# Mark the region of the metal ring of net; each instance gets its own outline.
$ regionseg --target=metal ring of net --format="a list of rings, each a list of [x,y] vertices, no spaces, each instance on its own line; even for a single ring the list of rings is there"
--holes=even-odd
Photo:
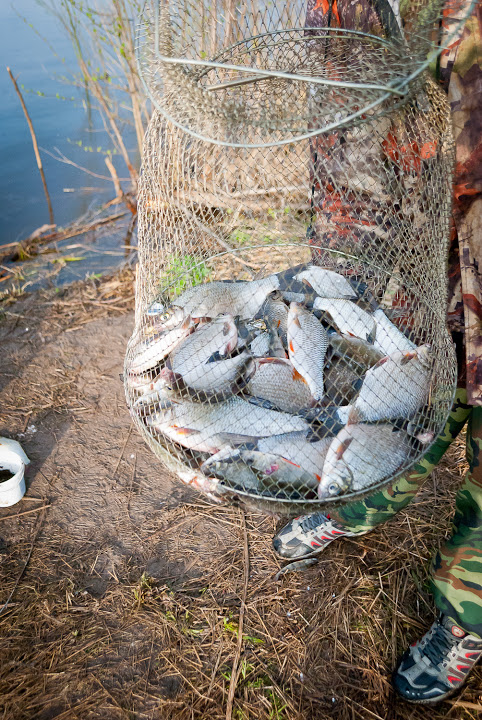
[[[442,17],[443,0],[415,0],[404,13],[403,24],[396,2],[377,0],[373,2],[373,17],[382,24],[370,33],[354,27],[309,27],[304,3],[296,2],[288,8],[271,7],[246,9],[242,18],[226,4],[224,15],[221,7],[206,3],[154,3],[146,7],[137,35],[137,55],[140,74],[147,92],[155,107],[173,124],[200,139],[234,147],[260,147],[294,142],[361,119],[368,112],[391,112],[412,94],[415,78],[429,66],[449,43],[471,9],[465,0],[452,0],[444,12],[459,20],[444,41],[432,46],[435,39],[433,29]],[[325,97],[325,111],[321,117],[310,100],[313,95]]]

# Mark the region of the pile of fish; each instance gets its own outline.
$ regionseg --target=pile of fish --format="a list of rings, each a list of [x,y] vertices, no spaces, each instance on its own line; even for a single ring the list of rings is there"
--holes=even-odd
[[[433,434],[421,421],[428,406],[433,363],[432,349],[428,344],[415,345],[392,321],[361,282],[317,266],[305,265],[245,283],[216,281],[187,289],[169,305],[157,300],[146,311],[128,358],[126,381],[133,411],[160,441],[181,452],[209,478],[221,480],[227,487],[256,495],[297,500],[332,497],[369,487],[391,476],[421,452],[421,446],[433,440]]]

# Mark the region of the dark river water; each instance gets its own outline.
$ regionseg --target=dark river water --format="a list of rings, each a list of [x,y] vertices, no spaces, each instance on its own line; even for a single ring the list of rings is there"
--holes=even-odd
[[[74,53],[58,22],[33,0],[0,0],[0,156],[1,160],[0,189],[1,206],[0,245],[20,240],[48,221],[48,211],[27,125],[19,101],[5,67],[10,66],[20,85],[36,132],[39,146],[52,152],[57,148],[72,161],[102,175],[108,175],[102,152],[85,151],[86,147],[108,149],[110,145],[97,112],[88,110],[80,91],[70,85],[62,84],[60,76],[76,70]],[[43,163],[57,225],[64,225],[79,217],[91,207],[113,197],[113,184],[109,181],[95,178],[59,162],[42,152]],[[128,177],[125,166],[120,156],[114,156],[114,162],[120,177]],[[43,36],[56,51],[57,57],[39,36]],[[135,139],[127,139],[127,147],[135,147]],[[23,17],[36,29],[37,33],[18,16]],[[57,94],[70,99],[56,99]]]

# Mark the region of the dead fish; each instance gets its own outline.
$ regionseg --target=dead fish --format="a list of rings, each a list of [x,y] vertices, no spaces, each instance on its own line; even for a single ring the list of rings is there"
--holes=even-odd
[[[409,437],[403,430],[396,430],[389,424],[356,424],[346,426],[333,440],[327,453],[318,490],[319,499],[327,498],[369,487],[394,474],[409,457],[411,447]]]
[[[307,433],[303,432],[293,432],[259,439],[256,448],[261,452],[268,454],[272,454],[281,456],[287,460],[294,463],[320,479],[323,466],[327,451],[333,439],[333,434],[315,442],[310,442],[307,438]]]
[[[349,300],[341,299],[331,299],[318,297],[314,302],[314,308],[328,313],[340,332],[349,336],[354,336],[363,340],[370,342],[375,338],[375,333],[376,325],[373,316]]]
[[[432,357],[430,345],[423,345],[413,350],[406,352],[397,352],[382,359],[366,373],[358,396],[353,403],[348,419],[348,423],[355,423],[364,421],[369,422],[399,418],[410,418],[426,403],[429,394]]]
[[[231,486],[240,487],[244,490],[260,492],[260,482],[257,475],[250,466],[241,460],[238,452],[229,447],[222,449],[207,460],[201,466],[201,470],[204,474],[216,476],[226,482]]]
[[[319,558],[311,557],[313,558],[307,558],[289,563],[282,568],[277,572],[275,576],[275,580],[277,581],[285,574],[292,572],[297,572],[305,570],[319,562]]]
[[[417,346],[404,335],[387,317],[381,308],[378,308],[373,314],[376,324],[376,333],[374,343],[374,348],[385,355],[391,355],[397,352],[407,352],[416,349]]]
[[[293,463],[278,455],[244,448],[223,448],[204,463],[200,469],[204,472],[242,485],[247,489],[255,489],[259,491],[271,489],[274,494],[276,486],[290,486],[294,489],[316,490],[319,480],[316,476]]]
[[[306,381],[298,372],[289,360],[269,357],[256,359],[256,372],[247,387],[247,391],[255,397],[267,400],[279,409],[286,412],[294,413],[313,404],[313,400],[310,389]]]
[[[365,370],[371,367],[384,357],[384,354],[373,345],[359,338],[339,335],[334,333],[329,333],[329,343],[335,353],[346,361],[351,366],[355,369]]]
[[[147,371],[153,368],[179,345],[180,342],[190,334],[194,326],[194,323],[189,315],[185,317],[183,312],[183,319],[179,325],[155,335],[151,338],[142,341],[136,348],[134,356],[128,369],[129,373],[139,374]]]
[[[295,276],[295,279],[305,283],[317,293],[320,297],[345,299],[356,298],[357,296],[353,288],[347,279],[341,275],[333,271],[318,266],[310,265],[307,269]]]
[[[288,345],[289,359],[300,375],[304,378],[310,389],[312,395],[315,400],[321,400],[324,395],[323,368],[328,342],[328,335],[320,321],[309,312],[296,303],[291,303],[288,318]]]
[[[201,402],[220,402],[227,399],[245,388],[257,370],[254,360],[248,353],[244,352],[238,356],[204,364],[196,367],[193,371],[181,375],[176,373],[169,368],[163,368],[160,372],[160,382],[166,392],[179,397],[189,397]]]
[[[219,353],[220,358],[226,356],[237,346],[237,328],[232,315],[222,315],[198,329],[188,337],[179,345],[171,356],[171,362],[172,370],[183,377],[186,383],[194,387],[193,383],[196,377],[202,378],[205,371],[204,365],[214,353]]]
[[[309,430],[309,425],[303,418],[253,405],[235,396],[224,402],[211,405],[185,401],[174,403],[164,412],[154,414],[146,419],[146,423],[160,432],[190,449],[213,453],[226,444],[239,444],[255,441],[260,437],[298,430]]]
[[[356,373],[344,358],[334,357],[325,368],[324,373],[324,382],[326,397],[330,399],[335,405],[346,405],[353,401],[357,394],[363,381],[360,374]]]
[[[248,282],[241,282],[227,283],[220,281],[216,281],[196,286],[185,291],[181,296],[176,299],[176,305],[183,308],[185,313],[194,318],[205,317],[216,317],[221,314],[231,314],[243,320],[254,318],[268,295],[279,287],[279,282],[276,275],[272,275],[265,278]]]
[[[274,329],[278,334],[284,347],[287,348],[287,336],[288,314],[288,309],[278,292],[276,296],[272,296],[268,297],[261,310],[262,313],[269,327]]]

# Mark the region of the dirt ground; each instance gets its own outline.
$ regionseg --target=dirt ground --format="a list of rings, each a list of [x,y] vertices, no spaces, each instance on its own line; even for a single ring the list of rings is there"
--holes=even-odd
[[[399,654],[433,622],[433,607],[427,589],[427,560],[448,532],[454,493],[465,468],[461,441],[427,482],[415,503],[392,523],[358,540],[342,540],[328,547],[318,566],[274,580],[280,565],[269,544],[279,520],[229,507],[215,507],[169,475],[132,429],[120,379],[126,343],[133,326],[132,274],[127,271],[108,280],[79,283],[61,292],[41,291],[4,305],[0,317],[0,434],[20,439],[30,459],[27,496],[15,507],[0,510],[0,606],[8,602],[0,616],[0,719],[5,720],[175,720],[232,718],[236,720],[423,719],[428,711],[398,701],[391,690],[390,673]],[[432,718],[477,718],[482,708],[482,669],[477,669],[458,698],[429,711]]]

